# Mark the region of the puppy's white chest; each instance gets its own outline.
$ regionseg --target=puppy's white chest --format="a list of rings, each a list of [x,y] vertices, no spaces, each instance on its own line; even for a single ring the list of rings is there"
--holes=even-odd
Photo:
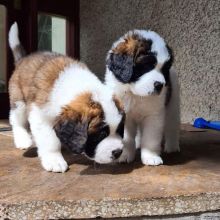
[[[126,113],[131,117],[137,121],[141,120],[146,117],[153,114],[158,112],[162,110],[160,109],[164,109],[164,98],[165,98],[164,94],[162,94],[159,96],[148,96],[146,97],[136,96],[131,93],[125,93],[122,97],[122,98],[125,108]]]

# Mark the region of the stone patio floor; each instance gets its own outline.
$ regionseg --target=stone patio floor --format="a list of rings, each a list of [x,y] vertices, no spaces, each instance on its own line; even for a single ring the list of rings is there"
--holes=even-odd
[[[21,219],[76,218],[74,219],[100,217],[107,218],[120,217],[157,216],[203,212],[220,210],[220,132],[211,130],[201,130],[195,129],[189,125],[183,125],[181,132],[181,153],[177,153],[168,155],[162,155],[164,161],[164,165],[155,167],[143,166],[140,161],[140,156],[137,152],[136,161],[130,164],[100,165],[94,163],[81,156],[71,155],[68,151],[63,151],[70,168],[66,173],[50,173],[43,170],[37,157],[36,148],[31,148],[25,151],[18,150],[13,145],[13,141],[11,131],[0,131],[0,218]],[[0,121],[0,129],[8,127],[7,121]]]

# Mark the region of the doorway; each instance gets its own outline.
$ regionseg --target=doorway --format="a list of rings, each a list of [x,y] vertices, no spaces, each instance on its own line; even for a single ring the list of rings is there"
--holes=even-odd
[[[0,119],[8,118],[9,108],[8,82],[14,67],[12,54],[8,46],[7,37],[10,26],[16,21],[18,23],[20,40],[28,54],[37,50],[45,50],[57,52],[63,54],[79,59],[79,0],[66,0],[65,1],[55,0],[0,0],[0,42],[2,42],[0,45]]]

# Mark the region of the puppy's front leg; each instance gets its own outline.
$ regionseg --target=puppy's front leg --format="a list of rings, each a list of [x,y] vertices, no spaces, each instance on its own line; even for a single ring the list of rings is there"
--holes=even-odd
[[[39,108],[35,106],[33,106],[30,112],[29,117],[29,121],[32,133],[38,149],[38,156],[40,157],[42,165],[43,166],[45,170],[55,172],[65,172],[68,168],[68,166],[61,153],[61,144],[54,131],[52,123],[48,120]]]
[[[135,138],[137,130],[137,126],[135,122],[128,116],[127,115],[127,119],[125,125],[124,145],[123,151],[119,159],[119,162],[131,162],[135,159],[136,149],[135,142]]]
[[[161,149],[161,144],[163,135],[164,125],[164,111],[161,111],[159,114],[146,117],[142,124],[141,125],[142,134],[141,139],[141,159],[143,164],[148,165],[158,165],[163,164],[162,158],[160,157]]]

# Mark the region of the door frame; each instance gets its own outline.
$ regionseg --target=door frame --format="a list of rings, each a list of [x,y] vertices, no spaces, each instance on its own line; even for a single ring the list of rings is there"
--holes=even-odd
[[[37,50],[37,32],[38,22],[37,17],[39,12],[63,16],[66,18],[66,51],[67,55],[72,57],[76,59],[80,58],[80,16],[79,12],[80,6],[80,0],[67,0],[63,1],[57,0],[20,0],[16,1],[18,5],[14,6],[14,0],[0,0],[0,4],[5,6],[7,8],[6,23],[6,34],[7,36],[10,27],[14,21],[18,22],[20,39],[27,53],[33,52]],[[6,91],[5,93],[0,93],[0,119],[8,118],[9,114],[9,95]],[[8,42],[6,42],[6,47],[7,65],[6,69],[7,89],[8,87],[8,82],[13,71],[14,65],[13,61],[13,57],[9,47]]]

